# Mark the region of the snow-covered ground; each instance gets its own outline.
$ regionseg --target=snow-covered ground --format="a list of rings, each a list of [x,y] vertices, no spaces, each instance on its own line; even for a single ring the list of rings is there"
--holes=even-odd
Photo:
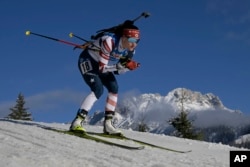
[[[149,147],[142,150],[128,150],[95,142],[66,134],[62,134],[40,128],[43,126],[53,127],[63,129],[69,129],[69,124],[31,122],[8,120],[0,119],[0,163],[2,167],[78,167],[78,166],[85,167],[167,167],[229,167],[229,151],[232,150],[241,150],[240,149],[224,145],[197,141],[167,136],[147,133],[143,133],[126,130],[122,130],[126,136],[163,146],[180,150],[192,150],[192,152],[183,154],[171,152]],[[101,132],[103,127],[95,126],[86,126],[86,130]]]

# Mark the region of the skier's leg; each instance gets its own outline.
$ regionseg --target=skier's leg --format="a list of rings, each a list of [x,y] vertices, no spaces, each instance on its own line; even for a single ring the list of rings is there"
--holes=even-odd
[[[101,77],[103,84],[107,89],[109,93],[108,94],[106,102],[105,111],[104,130],[103,128],[104,133],[113,134],[120,134],[121,132],[120,130],[116,129],[113,125],[112,121],[115,113],[116,103],[117,105],[118,89],[118,85],[114,75],[112,74],[114,73],[109,73],[104,76],[106,77]]]
[[[87,111],[83,109],[79,109],[75,118],[72,122],[70,128],[71,131],[80,131],[84,132],[86,131],[83,126],[84,125],[82,125],[88,113]]]
[[[83,123],[87,115],[89,110],[91,109],[94,104],[100,97],[103,93],[103,86],[101,81],[98,75],[87,75],[87,74],[83,76],[85,81],[89,86],[90,87],[92,92],[84,99],[80,108],[77,113],[76,117],[73,121],[71,125],[70,130],[75,131],[86,131],[83,127],[82,123]]]

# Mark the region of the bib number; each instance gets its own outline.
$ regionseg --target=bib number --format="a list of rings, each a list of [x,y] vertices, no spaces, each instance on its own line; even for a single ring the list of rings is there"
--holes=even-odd
[[[93,69],[90,61],[88,60],[83,62],[80,64],[80,65],[82,73],[83,74],[84,74],[92,70]]]

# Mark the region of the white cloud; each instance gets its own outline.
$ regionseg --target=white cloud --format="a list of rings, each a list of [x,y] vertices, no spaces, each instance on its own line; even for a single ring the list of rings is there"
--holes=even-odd
[[[33,113],[42,111],[55,110],[63,107],[69,105],[74,105],[79,106],[83,98],[86,94],[82,92],[75,91],[75,90],[64,89],[62,90],[54,90],[45,92],[41,92],[27,97],[24,94],[25,102],[26,102],[25,107],[30,109],[28,110]],[[15,101],[7,101],[0,103],[0,117],[4,117],[8,115],[10,112],[9,108],[13,107],[16,103]]]
[[[247,115],[244,115],[237,112],[229,112],[225,110],[217,110],[211,111],[207,110],[209,111],[204,111],[196,114],[195,125],[199,127],[219,126],[220,125],[233,126],[237,127],[238,126],[242,126],[248,124],[250,119]]]
[[[26,98],[27,106],[30,106],[30,108],[34,108],[41,109],[39,108],[46,109],[52,109],[58,106],[58,105],[62,105],[64,103],[77,103],[81,102],[78,100],[82,99],[82,98],[84,94],[82,93],[71,90],[66,89],[64,90],[56,90],[45,92],[31,96],[30,96]]]

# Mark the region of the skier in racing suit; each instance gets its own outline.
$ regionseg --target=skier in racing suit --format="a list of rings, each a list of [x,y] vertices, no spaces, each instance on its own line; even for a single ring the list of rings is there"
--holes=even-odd
[[[113,126],[112,121],[114,115],[117,102],[118,94],[118,85],[114,74],[121,74],[131,70],[135,70],[139,65],[139,63],[137,63],[131,59],[134,53],[136,47],[140,39],[140,32],[138,28],[133,25],[123,28],[122,35],[118,36],[110,33],[98,38],[81,53],[79,57],[78,64],[79,69],[84,80],[91,90],[90,94],[86,96],[79,109],[74,120],[73,120],[69,130],[74,131],[86,131],[82,124],[95,102],[100,98],[103,93],[104,86],[108,90],[108,94],[106,102],[105,110],[104,117],[105,115],[104,123],[104,127],[103,132],[109,134],[114,134],[121,133],[121,131]],[[121,60],[117,64],[109,65],[109,60],[114,57]]]

